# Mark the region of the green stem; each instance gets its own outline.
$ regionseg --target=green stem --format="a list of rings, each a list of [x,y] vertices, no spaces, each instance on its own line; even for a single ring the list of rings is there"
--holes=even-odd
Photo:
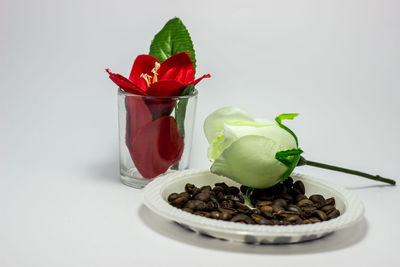
[[[307,165],[316,167],[326,169],[342,172],[354,175],[356,175],[370,179],[394,185],[396,184],[396,181],[395,181],[391,179],[385,178],[378,175],[373,175],[358,171],[354,170],[326,164],[307,160],[304,158],[302,156],[297,166],[300,166]]]

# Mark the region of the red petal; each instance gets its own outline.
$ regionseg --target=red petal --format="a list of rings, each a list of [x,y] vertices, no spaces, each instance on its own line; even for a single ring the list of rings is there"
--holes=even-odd
[[[170,57],[163,62],[161,64],[160,68],[157,73],[158,73],[158,80],[175,80],[184,84],[189,84],[194,80],[194,76],[195,72],[192,61],[190,59],[187,53],[183,52],[174,55]]]
[[[132,159],[133,159],[133,144],[135,137],[139,130],[147,124],[152,122],[152,115],[149,109],[144,101],[142,97],[132,96],[126,96],[125,100],[126,110],[126,132],[125,141],[129,151]]]
[[[183,139],[180,135],[178,131],[175,119],[170,116],[164,116],[144,126],[138,133],[135,138],[133,145],[133,160],[136,167],[142,176],[146,178],[153,178],[163,173],[168,170],[168,168],[178,162],[182,156],[184,145]]]
[[[168,96],[177,96],[181,95],[182,92],[186,86],[182,83],[178,81],[174,80],[163,80],[161,81],[156,82],[158,83],[151,84],[149,88],[146,92],[148,95],[153,96],[165,97]]]
[[[153,116],[153,120],[155,120],[162,116],[169,116],[173,110],[176,104],[177,99],[171,98],[144,98],[144,101],[151,112]]]
[[[212,76],[209,74],[205,75],[203,75],[203,76],[197,79],[192,83],[195,85],[197,85],[202,79],[206,78],[210,78]]]
[[[146,91],[148,87],[146,83],[145,79],[144,79],[140,77],[142,73],[147,74],[152,76],[154,75],[151,71],[155,66],[155,62],[159,62],[157,59],[152,56],[148,55],[140,55],[135,59],[129,78],[130,82],[131,81],[140,88],[143,90],[141,91]]]
[[[110,72],[109,69],[106,69],[109,75],[109,78],[116,84],[126,92],[129,93],[142,95],[146,95],[146,93],[139,88],[129,80],[121,75]]]

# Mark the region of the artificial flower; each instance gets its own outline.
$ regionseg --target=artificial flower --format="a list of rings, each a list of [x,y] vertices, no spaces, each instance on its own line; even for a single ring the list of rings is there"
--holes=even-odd
[[[289,175],[296,165],[299,159],[299,155],[296,159],[293,155],[289,155],[291,163],[286,165],[276,158],[277,153],[284,151],[290,151],[298,149],[296,138],[278,123],[270,121],[253,118],[244,111],[234,107],[224,107],[210,114],[206,119],[204,125],[204,131],[210,146],[208,152],[209,159],[214,162],[210,169],[213,173],[228,177],[244,185],[255,188],[266,188],[272,186]]]

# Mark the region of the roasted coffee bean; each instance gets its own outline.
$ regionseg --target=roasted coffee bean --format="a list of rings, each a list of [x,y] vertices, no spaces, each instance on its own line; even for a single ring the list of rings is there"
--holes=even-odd
[[[221,186],[224,190],[229,187],[228,186],[226,183],[222,182],[220,183],[215,183],[215,186]]]
[[[289,204],[286,209],[286,210],[294,212],[298,215],[299,215],[303,212],[301,210],[298,206],[291,204]]]
[[[196,194],[195,199],[203,201],[208,201],[210,198],[210,192],[208,191],[201,191],[200,193]]]
[[[327,214],[328,219],[333,219],[339,216],[340,216],[340,211],[336,209],[334,210],[333,210]]]
[[[210,213],[210,217],[214,219],[221,219],[221,213],[217,211],[213,211],[211,212]]]
[[[218,193],[222,192],[223,193],[224,192],[224,188],[220,186],[215,186],[212,190],[217,196],[218,194]]]
[[[315,203],[321,203],[325,201],[325,199],[322,195],[316,194],[312,195],[309,197],[309,201],[310,200]]]
[[[234,208],[235,204],[233,200],[223,200],[221,204],[221,207],[224,208]]]
[[[180,197],[184,197],[190,199],[190,194],[186,192],[181,192],[179,195]]]
[[[275,204],[273,204],[272,207],[274,213],[285,210],[285,208],[279,205]]]
[[[224,194],[221,192],[219,192],[216,196],[217,200],[219,201],[223,201],[225,198]]]
[[[257,201],[255,204],[256,207],[258,208],[264,206],[270,206],[272,205],[272,201]]]
[[[207,209],[207,205],[204,201],[198,200],[194,200],[194,208],[193,210],[199,211],[203,211]]]
[[[225,194],[232,195],[240,194],[238,193],[240,192],[239,188],[238,188],[234,186],[229,186],[229,187],[225,189]]]
[[[211,189],[211,186],[208,185],[200,187],[200,191],[202,192],[211,191],[212,187]]]
[[[244,221],[248,219],[250,219],[250,217],[245,214],[239,213],[241,214],[238,214],[232,217],[233,218],[229,220],[232,222],[237,222]]]
[[[301,207],[312,206],[314,204],[311,200],[307,199],[304,199],[300,201],[296,204],[296,206]]]
[[[225,198],[226,200],[230,200],[237,201],[243,203],[244,203],[244,198],[240,195],[234,195],[228,194],[230,195],[226,195]]]
[[[197,190],[199,189],[195,186],[196,185],[190,184],[189,183],[185,185],[185,191],[190,194],[192,194]]]
[[[267,219],[262,216],[256,214],[252,214],[251,217],[255,222],[256,223],[262,225],[271,225],[272,223],[272,221]]]
[[[172,205],[176,207],[182,207],[188,200],[189,199],[185,197],[181,197],[181,196],[171,202]]]
[[[185,203],[184,208],[185,208],[189,209],[194,210],[197,204],[196,205],[197,200],[189,199],[191,200],[189,200]]]
[[[180,196],[180,195],[176,193],[173,193],[169,195],[167,200],[169,201],[167,202],[172,202]]]
[[[278,197],[285,200],[287,203],[292,203],[294,199],[290,194],[286,193],[281,193],[283,194],[279,194]]]
[[[264,190],[259,189],[255,189],[252,194],[251,197],[252,199],[261,200],[271,201],[275,198],[272,194],[267,192]]]
[[[327,199],[323,202],[318,204],[317,207],[320,208],[321,208],[328,205],[335,205],[335,199],[332,197]]]
[[[261,209],[256,208],[255,209],[251,209],[251,213],[253,214],[260,215],[263,213],[259,210]]]
[[[312,217],[308,219],[311,223],[316,223],[322,221],[320,219],[315,217]]]
[[[226,211],[220,213],[220,219],[223,220],[230,220],[232,218],[232,214],[228,212],[224,212]]]
[[[283,184],[288,188],[291,188],[293,185],[293,179],[290,177],[288,177],[284,182]]]
[[[297,203],[302,200],[304,199],[308,199],[307,198],[305,195],[301,194],[296,194],[298,195],[295,195],[294,199],[295,203]]]
[[[269,213],[272,213],[273,211],[273,210],[272,206],[263,206],[258,209],[262,212],[266,212],[265,211]]]
[[[299,180],[297,181],[293,184],[293,189],[297,189],[299,192],[299,193],[304,195],[305,193],[305,187],[302,181]]]
[[[217,204],[213,203],[215,202],[210,201],[208,202],[207,203],[207,209],[208,211],[212,211],[218,208]]]
[[[246,193],[249,188],[249,187],[242,185],[240,187],[240,192],[242,192],[243,194],[247,194]]]
[[[265,218],[272,219],[274,218],[274,216],[271,212],[265,211],[261,211],[262,214]]]
[[[312,206],[304,206],[306,207],[301,207],[301,209],[304,215],[305,216],[307,217],[312,215],[316,209],[316,207]]]
[[[248,211],[252,210],[246,205],[239,201],[236,201],[235,204],[236,208],[238,209],[245,210],[250,210]]]
[[[306,219],[302,221],[302,224],[311,224],[312,222],[310,220]]]
[[[302,219],[297,215],[289,215],[291,216],[287,216],[284,220],[289,223],[292,224],[298,224],[302,223]]]
[[[192,209],[188,208],[182,208],[182,210],[187,212],[192,213],[194,212]]]
[[[331,205],[325,205],[327,206],[323,206],[321,209],[321,211],[325,212],[327,214],[332,211],[336,209],[335,206]]]
[[[208,218],[210,217],[210,213],[208,212],[201,211],[197,211],[192,214],[197,215]]]
[[[272,205],[275,206],[273,205],[277,206],[280,206],[284,208],[288,205],[287,204],[286,200],[282,199],[283,198],[279,198],[274,200]]]
[[[325,221],[329,218],[327,216],[323,211],[319,210],[315,210],[314,213],[314,215],[318,215],[316,216],[323,221]]]

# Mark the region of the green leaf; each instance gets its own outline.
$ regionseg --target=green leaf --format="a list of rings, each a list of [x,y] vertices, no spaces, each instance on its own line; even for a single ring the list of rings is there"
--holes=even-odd
[[[186,111],[188,100],[187,98],[182,98],[184,99],[180,99],[175,108],[175,117],[179,133],[183,138],[185,135],[184,123],[186,112]],[[189,95],[193,93],[195,89],[193,84],[189,84],[184,90],[181,96],[185,96]]]
[[[175,17],[167,22],[160,32],[156,34],[154,38],[151,43],[149,55],[153,56],[161,62],[165,61],[165,60],[173,55],[181,52],[185,52],[189,54],[191,59],[193,63],[194,68],[196,69],[196,63],[195,52],[191,38],[189,33],[187,29],[183,23],[179,18]]]
[[[275,158],[282,163],[288,168],[287,170],[281,178],[280,182],[283,183],[292,172],[297,165],[301,157],[300,155],[304,152],[302,150],[298,148],[299,149],[293,149],[282,151],[280,151],[275,154]]]
[[[281,128],[285,129],[287,131],[293,136],[296,141],[297,147],[298,145],[298,141],[297,137],[292,130],[291,130],[280,122],[282,122],[282,120],[287,119],[291,120],[298,116],[300,114],[296,113],[283,113],[285,114],[281,114],[276,117],[275,120]]]

